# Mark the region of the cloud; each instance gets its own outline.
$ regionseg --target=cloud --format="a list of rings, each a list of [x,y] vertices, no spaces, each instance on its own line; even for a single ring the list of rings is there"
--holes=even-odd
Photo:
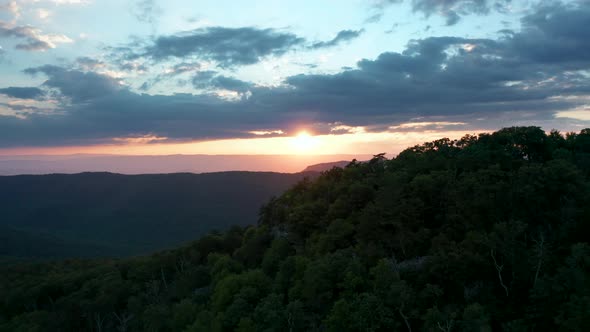
[[[228,77],[223,75],[218,75],[217,71],[201,71],[196,74],[192,79],[193,86],[197,89],[218,89],[232,91],[239,93],[245,93],[251,90],[254,86],[252,83],[243,81],[232,77]]]
[[[161,73],[157,75],[149,80],[143,83],[139,90],[148,90],[157,84],[167,79],[178,76],[183,74],[197,71],[201,69],[201,63],[194,63],[182,62],[166,69]]]
[[[48,10],[41,8],[37,10],[37,12],[39,19],[44,20],[49,18],[52,14],[52,12]]]
[[[116,137],[112,139],[115,142],[119,142],[129,144],[147,144],[154,143],[162,141],[165,141],[169,138],[165,137],[160,137],[153,135],[148,134],[146,135],[135,136],[127,137]]]
[[[17,3],[17,2],[13,0],[14,1],[9,1],[0,5],[0,11],[7,11],[11,13],[16,20],[20,15],[20,8]]]
[[[509,37],[512,42],[510,46],[515,50],[532,61],[550,64],[568,63],[575,69],[588,64],[590,59],[590,29],[585,28],[590,19],[590,1],[568,4],[553,4],[538,8],[536,12],[522,19],[522,33],[514,34]]]
[[[399,130],[430,129],[439,129],[451,127],[464,126],[468,124],[464,122],[435,121],[424,121],[422,122],[415,122],[401,123],[401,124],[389,127],[390,130],[399,131]]]
[[[411,0],[412,11],[422,13],[427,17],[434,15],[440,15],[446,18],[446,25],[453,25],[459,22],[462,16],[472,14],[483,15],[488,14],[492,9],[502,12],[506,10],[506,6],[510,4],[512,0]],[[381,18],[382,12],[389,6],[403,2],[403,0],[380,0],[372,2],[372,8],[382,11],[372,15],[373,21]]]
[[[371,23],[375,23],[379,22],[382,18],[383,17],[383,13],[381,10],[380,12],[374,13],[367,17],[364,21],[364,23],[368,24]]]
[[[460,11],[465,13],[486,14],[490,11],[490,7],[493,3],[502,1],[490,0],[412,0],[412,7],[414,11],[423,12],[426,16],[439,13],[444,15],[446,13],[450,11]],[[504,0],[504,2],[510,2],[510,0]]]
[[[61,34],[44,34],[40,29],[30,26],[12,26],[4,22],[0,21],[0,37],[10,37],[23,40],[23,42],[18,43],[15,47],[16,49],[30,51],[47,51],[45,50],[56,48],[57,44],[74,42],[68,37]]]
[[[298,49],[316,49],[333,47],[356,38],[362,34],[365,30],[341,30],[332,40],[310,43],[304,38],[291,33],[270,28],[262,29],[251,27],[232,28],[224,27],[205,27],[170,35],[158,36],[152,40],[136,39],[124,46],[106,48],[111,54],[112,60],[121,64],[140,59],[147,59],[154,63],[159,63],[174,60],[194,61],[195,58],[204,62],[213,62],[218,67],[227,69],[239,66],[256,64],[269,57],[280,56],[290,51]]]
[[[120,63],[119,64],[119,69],[124,71],[129,72],[143,73],[148,71],[148,67],[147,65],[137,61],[128,61]]]
[[[217,76],[211,80],[211,86],[225,90],[234,91],[240,93],[244,93],[250,90],[254,86],[250,83],[231,77],[221,75]]]
[[[0,103],[0,107],[1,106],[5,107],[14,111],[21,112],[27,111],[30,112],[43,112],[49,110],[49,108],[44,108],[38,107],[28,103],[23,103],[23,104],[16,102],[10,102],[6,103]],[[28,99],[24,99],[21,101],[31,101]]]
[[[403,0],[371,0],[371,3],[373,7],[381,9],[385,8],[391,5],[396,4],[403,2]]]
[[[267,57],[282,55],[293,47],[303,43],[304,39],[290,33],[283,32],[273,29],[259,29],[250,27],[238,28],[214,27],[206,27],[174,35],[162,36],[156,38],[152,45],[148,46],[141,55],[156,60],[163,60],[171,58],[184,58],[190,56],[197,56],[204,60],[214,61],[222,67],[231,67],[237,65],[247,65],[256,63]]]
[[[332,40],[328,41],[318,42],[311,45],[310,48],[313,49],[327,48],[336,46],[344,42],[347,42],[357,38],[365,31],[363,30],[341,30]]]
[[[141,22],[152,24],[152,25],[156,24],[159,18],[163,11],[156,3],[156,0],[138,0],[134,5],[132,9],[132,14]]]
[[[192,79],[192,82],[193,86],[197,89],[204,89],[210,86],[210,83],[213,78],[217,75],[217,71],[208,70],[206,71],[201,71],[196,74]]]
[[[0,3],[0,11],[7,11],[12,14],[13,17],[11,23],[15,24],[17,20],[21,17],[22,12],[21,5],[29,6],[30,3],[51,3],[55,5],[78,4],[87,4],[91,2],[90,0],[11,0]],[[45,9],[41,8],[37,10],[38,17],[41,19],[45,19],[49,17],[52,13]]]
[[[282,135],[285,133],[281,130],[254,130],[249,132],[250,133],[257,136],[271,136]]]
[[[78,57],[76,60],[77,65],[79,66],[86,71],[94,71],[100,68],[101,68],[105,67],[105,63],[102,61],[88,57]]]
[[[49,1],[59,5],[68,4],[88,4],[92,2],[89,0],[49,0]]]
[[[453,25],[457,24],[460,20],[461,17],[453,10],[450,10],[446,12],[445,11],[444,15],[446,18],[446,25],[450,26]]]
[[[8,87],[0,89],[0,94],[2,94],[12,98],[23,99],[39,99],[45,94],[42,90],[36,87]]]
[[[568,111],[560,111],[555,114],[556,119],[557,118],[567,118],[579,120],[584,121],[590,121],[590,109],[586,108],[587,109],[583,109]]]
[[[26,69],[25,73],[32,75],[42,73],[50,78],[44,82],[43,86],[59,90],[62,96],[70,99],[74,102],[85,102],[114,94],[125,89],[119,81],[109,76],[91,72],[83,72],[75,70],[69,70],[61,67],[50,65]]]
[[[523,30],[504,34],[494,39],[478,39],[447,36],[412,40],[402,52],[386,52],[373,59],[361,59],[355,67],[335,74],[295,75],[288,77],[279,86],[261,86],[200,68],[195,73],[186,71],[197,91],[193,94],[153,95],[134,92],[111,77],[94,72],[51,66],[28,69],[27,73],[48,76],[40,88],[54,91],[61,103],[55,112],[27,114],[24,118],[0,116],[0,146],[35,145],[88,144],[110,142],[115,138],[160,137],[172,141],[205,140],[219,138],[254,137],[253,132],[265,129],[279,130],[288,135],[304,126],[310,126],[319,133],[329,133],[337,122],[337,133],[354,130],[379,131],[429,129],[435,130],[440,127],[491,129],[507,124],[554,121],[556,115],[565,121],[587,120],[587,99],[579,98],[590,95],[590,81],[588,77],[590,40],[585,23],[590,20],[590,4],[581,3],[576,5],[554,5],[542,7],[522,19]],[[229,100],[214,92],[219,89],[249,96]]]

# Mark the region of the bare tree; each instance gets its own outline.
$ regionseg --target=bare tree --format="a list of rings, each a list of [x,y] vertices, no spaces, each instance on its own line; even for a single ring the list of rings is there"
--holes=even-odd
[[[93,318],[94,323],[96,326],[96,331],[98,332],[102,332],[103,327],[106,317],[104,317],[99,313],[94,313]]]
[[[403,319],[406,325],[409,332],[411,332],[412,331],[411,326],[409,322],[409,317],[405,315],[403,311],[405,304],[406,303],[402,302],[400,308],[399,306],[398,311],[400,315]]]
[[[446,332],[450,332],[453,326],[453,321],[452,319],[450,320],[446,320],[442,325],[441,322],[437,322],[437,326],[441,331]]]
[[[502,271],[504,266],[503,264],[501,265],[498,264],[495,256],[495,252],[492,248],[491,250],[491,256],[494,262],[495,267],[498,273],[499,280],[501,285],[504,289],[507,297],[509,296],[509,292],[508,287],[504,284],[502,276]]]
[[[165,289],[167,290],[168,288],[167,282],[163,269],[163,267],[161,267],[161,278]]]
[[[185,270],[188,263],[187,259],[183,256],[176,262],[175,266],[177,273],[182,274],[183,274]]]
[[[115,312],[114,315],[117,319],[118,323],[117,330],[121,332],[126,332],[128,327],[128,322],[133,319],[134,315],[128,313],[124,313],[120,315]]]
[[[540,232],[539,237],[539,239],[532,239],[535,243],[536,247],[535,247],[537,255],[537,263],[535,275],[533,284],[533,288],[535,288],[537,284],[538,279],[543,262],[545,251],[545,240],[544,236],[542,232]]]

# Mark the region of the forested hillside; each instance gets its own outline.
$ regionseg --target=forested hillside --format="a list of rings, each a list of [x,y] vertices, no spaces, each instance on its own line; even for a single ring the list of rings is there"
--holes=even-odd
[[[0,270],[0,331],[448,331],[586,331],[590,325],[590,130],[562,135],[555,131],[547,134],[537,127],[517,127],[455,140],[444,139],[409,148],[390,161],[379,154],[369,162],[353,162],[344,168],[333,168],[314,180],[303,180],[261,208],[258,227],[235,228],[223,233],[212,233],[185,247],[141,258],[101,261],[74,260],[56,263],[11,265]]]
[[[246,226],[256,224],[258,209],[271,197],[279,194],[309,174],[288,174],[264,172],[222,172],[202,174],[179,173],[173,174],[126,175],[108,173],[55,174],[45,175],[0,176],[0,257],[46,258],[107,257],[150,253],[162,249],[176,247],[214,230],[226,230],[233,225]]]

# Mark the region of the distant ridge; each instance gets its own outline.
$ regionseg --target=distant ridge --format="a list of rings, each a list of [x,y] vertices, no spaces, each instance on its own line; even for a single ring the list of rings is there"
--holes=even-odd
[[[177,246],[214,230],[227,230],[233,225],[247,226],[256,224],[259,208],[272,197],[278,195],[305,177],[314,177],[313,172],[292,174],[267,172],[226,172],[195,174],[190,173],[127,175],[103,172],[72,174],[0,176],[0,209],[2,213],[0,220],[0,258],[4,256],[34,258],[103,257],[137,255]]]
[[[160,156],[100,155],[74,155],[52,156],[33,155],[27,156],[0,156],[0,175],[45,174],[74,174],[84,172],[106,172],[124,174],[198,173],[205,173],[229,171],[241,171],[297,173],[309,165],[332,162],[336,160],[369,160],[372,155],[344,155],[338,154],[336,155],[164,155]]]
[[[311,165],[307,167],[302,171],[305,172],[321,172],[332,169],[334,167],[338,167],[343,168],[347,166],[350,162],[351,161],[347,161],[343,160],[342,161],[330,162],[326,163],[322,163]]]

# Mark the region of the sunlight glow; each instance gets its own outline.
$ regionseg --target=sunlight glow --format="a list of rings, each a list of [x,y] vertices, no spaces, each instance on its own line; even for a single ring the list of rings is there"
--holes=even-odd
[[[556,119],[557,118],[566,118],[578,120],[583,121],[589,121],[590,119],[590,108],[582,108],[580,109],[568,111],[560,111],[555,114]]]
[[[302,153],[306,154],[315,152],[318,146],[319,141],[318,138],[311,135],[306,131],[300,131],[296,136],[291,139],[291,144],[296,153]]]
[[[398,132],[376,132],[318,135],[313,136],[307,132],[300,132],[297,136],[285,137],[261,137],[242,139],[229,139],[175,143],[153,140],[149,144],[141,140],[131,141],[114,141],[114,144],[87,146],[47,147],[27,148],[0,148],[0,155],[54,155],[85,154],[134,155],[174,155],[178,154],[241,155],[323,155],[346,154],[355,155],[366,154],[369,150],[372,155],[383,152],[387,152],[389,157],[394,156],[405,148],[444,137],[453,139],[460,138],[465,135],[465,130],[444,131],[434,130],[426,132],[405,130]],[[485,128],[471,131],[474,134],[486,132]]]

